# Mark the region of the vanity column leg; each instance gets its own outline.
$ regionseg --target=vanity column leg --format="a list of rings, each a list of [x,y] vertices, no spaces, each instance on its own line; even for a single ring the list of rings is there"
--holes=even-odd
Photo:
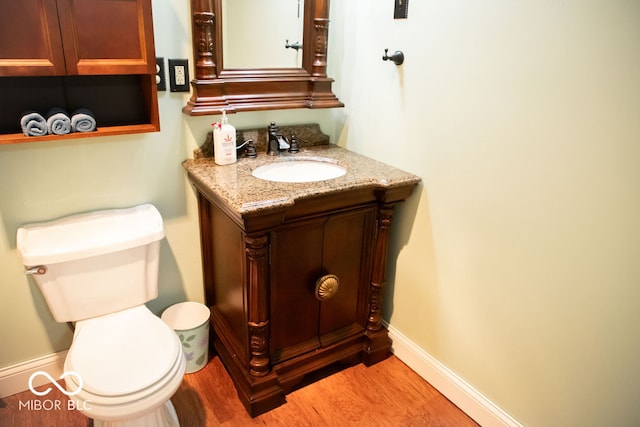
[[[268,300],[268,238],[265,234],[260,236],[246,236],[245,240],[246,248],[248,291],[247,299],[248,303],[248,321],[250,356],[249,364],[250,374],[257,377],[265,376],[270,371],[270,364],[268,348],[269,337]]]
[[[391,229],[393,210],[393,204],[381,204],[378,209],[377,229],[373,264],[372,279],[369,291],[369,316],[367,322],[365,335],[366,335],[364,350],[363,362],[367,365],[373,364],[387,357],[389,353],[391,342],[388,336],[388,331],[382,325],[382,318],[381,314],[384,290],[386,286],[386,271]]]

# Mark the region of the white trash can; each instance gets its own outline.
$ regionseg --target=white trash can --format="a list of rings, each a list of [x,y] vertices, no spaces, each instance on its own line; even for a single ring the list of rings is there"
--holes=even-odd
[[[209,333],[210,311],[208,307],[200,303],[194,302],[182,302],[169,307],[161,314],[161,319],[173,329],[179,337],[186,357],[186,368],[185,373],[193,373],[202,369],[208,361]]]

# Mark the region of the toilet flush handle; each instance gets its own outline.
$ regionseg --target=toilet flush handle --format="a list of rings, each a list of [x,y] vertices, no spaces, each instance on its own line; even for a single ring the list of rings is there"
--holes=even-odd
[[[47,267],[43,265],[39,265],[41,266],[36,266],[28,268],[25,270],[25,274],[28,275],[43,275],[47,273]]]

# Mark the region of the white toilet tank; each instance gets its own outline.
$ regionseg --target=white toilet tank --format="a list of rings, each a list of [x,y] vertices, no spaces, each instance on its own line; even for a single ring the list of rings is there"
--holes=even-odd
[[[17,230],[17,249],[25,266],[32,271],[54,317],[59,322],[76,321],[103,315],[140,305],[157,297],[157,287],[160,241],[164,236],[162,216],[153,205],[147,204],[130,208],[106,210],[75,215],[48,222],[27,225]]]

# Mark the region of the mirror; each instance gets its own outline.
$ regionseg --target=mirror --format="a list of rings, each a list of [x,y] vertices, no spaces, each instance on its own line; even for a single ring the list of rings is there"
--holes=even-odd
[[[259,14],[251,10],[254,3],[285,4],[288,12],[293,9],[297,13],[297,0],[191,0],[192,29],[195,69],[195,78],[191,81],[192,95],[182,112],[191,115],[220,114],[224,109],[229,113],[260,110],[298,108],[323,108],[342,107],[343,105],[331,91],[332,79],[326,75],[326,63],[329,19],[329,0],[300,0],[300,14],[303,21],[301,47],[294,56],[301,57],[301,66],[290,62],[265,63],[252,60],[248,63],[241,56],[235,60],[232,51],[226,56],[225,52],[246,42],[230,37],[243,37],[246,32],[253,33],[254,41],[247,41],[255,49],[256,38],[264,41],[264,29],[267,21],[263,16],[248,17]],[[285,50],[285,57],[296,49],[283,49],[284,40],[280,34],[277,41],[268,43],[278,47],[278,51]],[[230,9],[228,5],[235,2],[245,4],[242,8]],[[257,19],[260,24],[248,25],[246,19]],[[293,44],[298,41],[292,36],[288,43]],[[273,21],[280,23],[281,18],[274,18]],[[233,28],[233,32],[222,31]],[[276,10],[282,10],[283,6],[279,6]],[[273,53],[273,57],[282,55]]]
[[[222,23],[223,61],[226,68],[302,68],[302,45],[304,25],[304,2],[300,0],[222,0]],[[241,49],[230,48],[231,40],[235,46],[251,46],[251,56]]]

